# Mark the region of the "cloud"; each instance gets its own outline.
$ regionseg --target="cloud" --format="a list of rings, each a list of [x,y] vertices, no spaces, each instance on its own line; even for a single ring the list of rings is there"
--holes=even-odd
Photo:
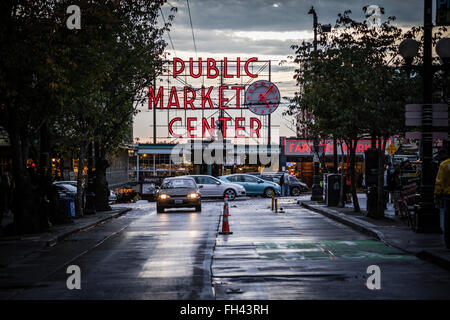
[[[197,48],[199,52],[214,54],[237,54],[285,56],[292,54],[290,46],[303,40],[312,39],[312,16],[307,14],[310,7],[314,6],[318,15],[319,23],[334,25],[338,13],[348,9],[353,11],[352,17],[361,21],[365,19],[362,7],[373,2],[362,0],[307,0],[303,1],[295,0],[281,0],[274,3],[273,0],[189,0]],[[178,7],[170,33],[178,55],[182,52],[193,51],[194,49],[189,17],[185,0],[169,0],[170,4]],[[383,18],[394,15],[397,17],[396,24],[401,25],[420,25],[423,13],[423,4],[414,2],[380,0],[372,3],[385,8],[386,13]],[[166,16],[170,14],[168,4],[163,9]]]
[[[307,13],[311,6],[315,7],[320,23],[329,23],[334,24],[337,18],[337,14],[349,9],[353,12],[352,16],[356,19],[364,21],[364,14],[361,8],[369,4],[375,4],[385,8],[385,17],[396,15],[398,24],[413,24],[417,25],[423,23],[423,3],[419,1],[403,1],[381,0],[374,1],[358,0],[281,0],[275,3],[271,0],[190,0],[190,8],[195,29],[227,29],[267,31],[295,31],[312,29],[312,16]],[[169,2],[179,8],[174,23],[190,27],[186,4],[185,0],[173,1]]]

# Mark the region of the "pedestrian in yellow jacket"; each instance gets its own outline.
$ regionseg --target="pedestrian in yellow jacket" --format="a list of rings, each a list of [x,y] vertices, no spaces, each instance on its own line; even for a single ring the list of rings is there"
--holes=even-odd
[[[435,187],[435,192],[434,190],[435,195],[439,197],[446,196],[450,196],[450,158],[447,158],[446,160],[441,163],[436,180]]]
[[[444,239],[446,247],[449,248],[450,246],[450,183],[450,158],[447,152],[446,157],[447,159],[440,164],[439,170],[436,178],[435,187],[435,195],[438,200],[442,201],[442,205],[443,209],[441,215],[443,214],[443,219]]]

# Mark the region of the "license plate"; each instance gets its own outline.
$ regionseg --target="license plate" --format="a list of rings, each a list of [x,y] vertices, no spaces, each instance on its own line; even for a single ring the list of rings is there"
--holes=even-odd
[[[183,200],[175,200],[174,202],[175,204],[179,204],[183,203]]]

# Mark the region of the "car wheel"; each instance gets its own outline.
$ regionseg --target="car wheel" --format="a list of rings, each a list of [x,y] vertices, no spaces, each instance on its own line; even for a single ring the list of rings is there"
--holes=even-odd
[[[273,193],[274,193],[274,190],[271,188],[266,188],[264,191],[264,196],[268,198],[271,198]]]
[[[291,191],[291,195],[294,196],[299,196],[301,194],[301,190],[297,187],[294,187]]]
[[[197,206],[195,208],[196,211],[201,212],[202,210],[202,209],[201,205]]]
[[[224,199],[226,195],[227,199],[233,201],[236,197],[236,192],[232,189],[227,189],[224,193]]]
[[[157,205],[157,213],[164,213],[165,212],[164,208],[161,207]]]

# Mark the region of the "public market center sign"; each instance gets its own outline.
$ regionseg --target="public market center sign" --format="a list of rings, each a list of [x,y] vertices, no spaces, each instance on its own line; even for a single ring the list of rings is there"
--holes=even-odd
[[[243,85],[220,85],[217,89],[213,86],[207,87],[203,86],[197,90],[190,86],[184,86],[183,90],[178,92],[176,87],[166,88],[162,85],[157,89],[149,86],[149,109],[156,108],[169,110],[174,109],[184,110],[209,109],[228,110],[230,104],[235,105],[235,109],[247,109],[256,115],[263,116],[273,113],[277,108],[280,102],[280,93],[275,84],[264,80],[258,80],[250,84],[247,88]],[[252,62],[258,62],[258,58],[254,57],[242,62],[240,58],[230,63],[225,57],[220,72],[216,60],[208,57],[205,62],[201,57],[196,62],[190,57],[188,71],[183,60],[179,58],[173,58],[171,75],[175,79],[183,74],[195,79],[204,76],[211,80],[220,77],[225,79],[234,78],[238,79],[244,76],[257,79],[259,75],[250,72]],[[261,121],[255,117],[250,117],[248,124],[245,117],[230,117],[220,116],[216,119],[221,125],[224,139],[226,137],[227,127],[234,125],[235,138],[244,138],[246,129],[249,128],[248,137],[260,137]],[[196,117],[187,117],[186,122],[187,139],[198,137],[192,132],[201,124],[202,132],[201,138],[214,135],[216,121],[214,117],[207,118],[203,117],[200,123]],[[182,121],[181,117],[175,117],[169,121],[168,128],[169,132],[173,137],[182,138],[180,134],[173,133],[173,123]],[[211,96],[212,90],[218,90],[218,104],[213,103]],[[225,92],[231,90],[234,95],[233,101],[225,97]],[[230,68],[236,71],[234,73],[230,72]],[[165,96],[168,97],[167,101],[163,101]],[[197,69],[193,66],[197,62]],[[165,94],[164,90],[171,90]],[[244,93],[243,99],[241,100],[242,93]],[[205,70],[206,74],[201,74]]]

